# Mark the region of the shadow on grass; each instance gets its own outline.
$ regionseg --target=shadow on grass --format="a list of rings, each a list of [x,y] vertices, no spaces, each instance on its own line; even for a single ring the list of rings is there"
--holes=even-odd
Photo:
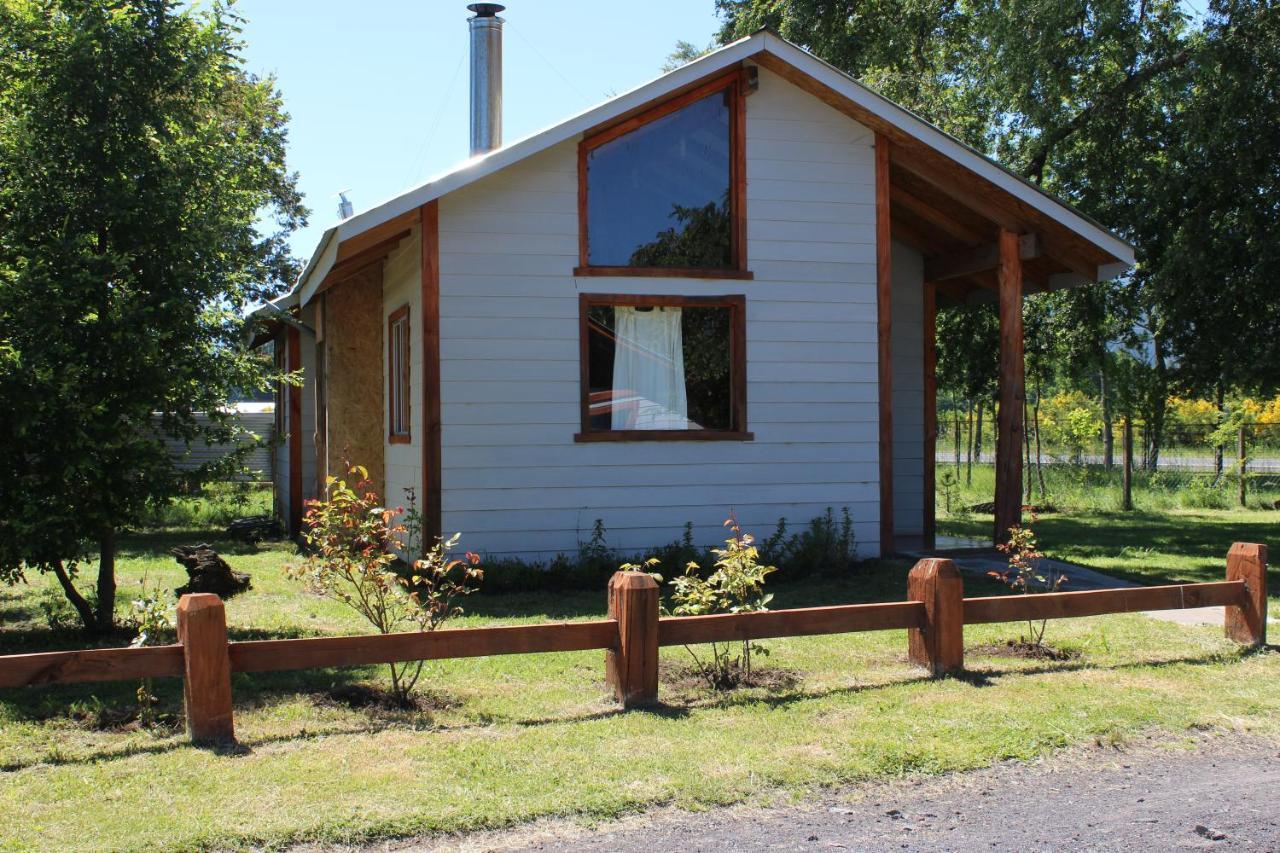
[[[936,681],[922,672],[917,675],[864,684],[809,691],[801,689],[762,695],[758,691],[710,692],[681,703],[660,702],[627,710],[617,707],[561,716],[519,718],[489,713],[476,714],[466,723],[436,725],[429,712],[365,712],[356,725],[330,724],[286,734],[244,739],[234,746],[214,748],[219,754],[248,755],[256,748],[275,744],[319,740],[328,737],[375,733],[409,727],[431,733],[461,733],[503,725],[531,728],[596,721],[628,714],[645,714],[671,720],[685,719],[695,710],[757,706],[777,709],[819,699],[856,695]],[[1280,651],[1278,646],[1103,666],[1077,660],[1026,667],[973,666],[944,677],[979,688],[993,687],[1010,678],[1094,670],[1112,672],[1191,665],[1210,665],[1237,662],[1255,654]],[[268,706],[281,697],[314,695],[363,681],[368,672],[348,669],[234,675],[233,691],[237,711]],[[114,683],[109,690],[89,690],[90,685],[41,688],[27,691],[0,691],[0,701],[30,720],[40,721],[64,715],[57,712],[89,701],[125,705],[133,702],[133,683]],[[12,772],[39,765],[81,765],[142,755],[155,755],[193,747],[179,736],[158,743],[133,743],[116,750],[103,750],[80,756],[50,756],[0,764],[0,772]],[[166,678],[155,683],[159,713],[181,714],[181,681]]]
[[[296,546],[286,540],[269,540],[253,545],[240,540],[227,537],[224,531],[202,527],[181,527],[130,532],[120,540],[118,558],[160,558],[169,557],[169,550],[177,545],[208,544],[225,556],[244,556],[258,554],[268,550],[280,550],[290,553],[297,551]]]
[[[0,625],[27,622],[36,618],[36,613],[29,600],[25,600],[23,596],[9,589],[0,589]]]

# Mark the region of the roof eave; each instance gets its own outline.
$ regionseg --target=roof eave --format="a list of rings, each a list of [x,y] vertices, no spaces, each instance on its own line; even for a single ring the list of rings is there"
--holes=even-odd
[[[1135,248],[1104,226],[1028,182],[995,161],[770,30],[762,29],[655,79],[556,124],[467,162],[326,229],[297,284],[301,306],[313,299],[337,257],[337,247],[347,239],[409,212],[450,192],[638,108],[650,102],[766,51],[850,100],[861,109],[891,123],[940,154],[971,170],[1004,192],[1062,224],[1114,258],[1115,263],[1099,267],[1099,276],[1115,277],[1135,265]]]

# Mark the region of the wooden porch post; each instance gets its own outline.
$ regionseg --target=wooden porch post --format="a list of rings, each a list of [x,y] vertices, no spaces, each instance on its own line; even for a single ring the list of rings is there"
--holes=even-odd
[[[422,481],[421,510],[423,518],[422,540],[424,548],[429,549],[442,534],[442,438],[441,405],[439,235],[439,200],[432,200],[423,205],[420,212],[420,282],[422,337],[421,367],[423,372],[422,385]]]
[[[893,432],[892,409],[892,318],[891,313],[892,291],[892,263],[890,189],[890,142],[885,136],[877,133],[875,141],[876,255],[878,358],[878,431],[880,521],[879,532],[881,555],[888,556],[894,549]]]
[[[1021,493],[1022,477],[1023,407],[1025,396],[1022,309],[1022,270],[1017,233],[1002,228],[999,237],[999,405],[997,429],[994,509],[994,540],[998,543],[1007,540],[1009,528],[1020,523],[1022,502]]]
[[[924,285],[923,328],[923,405],[924,433],[923,464],[923,547],[930,550],[936,546],[936,461],[937,427],[936,334],[936,284],[928,283]]]
[[[302,531],[303,513],[302,500],[302,387],[291,385],[286,388],[287,399],[289,479],[288,484],[289,508],[287,523],[289,536],[298,536]],[[302,369],[301,356],[300,331],[293,325],[288,328],[286,342],[288,371],[294,372]]]

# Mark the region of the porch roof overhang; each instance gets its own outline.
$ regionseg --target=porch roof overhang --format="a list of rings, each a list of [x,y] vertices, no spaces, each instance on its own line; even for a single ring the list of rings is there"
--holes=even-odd
[[[298,318],[300,292],[296,287],[290,291],[262,305],[249,314],[246,328],[247,344],[250,349],[256,349],[275,339],[287,326],[314,333],[311,329]]]
[[[832,66],[768,30],[761,30],[547,129],[480,156],[326,230],[294,287],[302,306],[330,285],[392,251],[411,232],[423,205],[548,148],[635,113],[654,102],[676,95],[731,67],[751,61],[774,72],[880,134],[892,144],[892,167],[894,235],[944,265],[952,253],[981,251],[1001,229],[1035,236],[1039,254],[1026,259],[1029,289],[1047,289],[1104,280],[1120,275],[1134,264],[1134,247],[1100,224]],[[991,271],[978,267],[950,277],[938,285],[940,295],[958,297],[994,285]]]

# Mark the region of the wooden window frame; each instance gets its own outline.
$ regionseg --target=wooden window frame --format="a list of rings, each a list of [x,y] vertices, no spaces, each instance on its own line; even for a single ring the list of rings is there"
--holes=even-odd
[[[632,116],[587,132],[578,146],[578,192],[579,264],[573,271],[574,276],[661,277],[702,278],[750,280],[755,276],[747,267],[746,236],[746,156],[745,98],[749,88],[745,69],[739,68],[712,79]],[[610,266],[592,265],[589,261],[588,204],[588,159],[592,150],[719,91],[729,92],[730,193],[731,215],[731,256],[734,264],[728,268],[689,268]]]
[[[388,315],[387,326],[388,423],[388,443],[393,444],[408,444],[412,441],[411,364],[411,340],[410,305],[405,304]],[[404,432],[395,432],[396,410],[395,339],[394,328],[403,321],[404,356],[401,367],[403,386],[402,400],[404,411]]]
[[[745,295],[697,296],[582,293],[579,298],[580,378],[580,430],[574,437],[576,442],[709,441],[751,441],[755,437],[747,428],[746,301]],[[713,308],[726,308],[730,310],[730,381],[732,430],[592,430],[590,422],[589,309],[594,306]]]

